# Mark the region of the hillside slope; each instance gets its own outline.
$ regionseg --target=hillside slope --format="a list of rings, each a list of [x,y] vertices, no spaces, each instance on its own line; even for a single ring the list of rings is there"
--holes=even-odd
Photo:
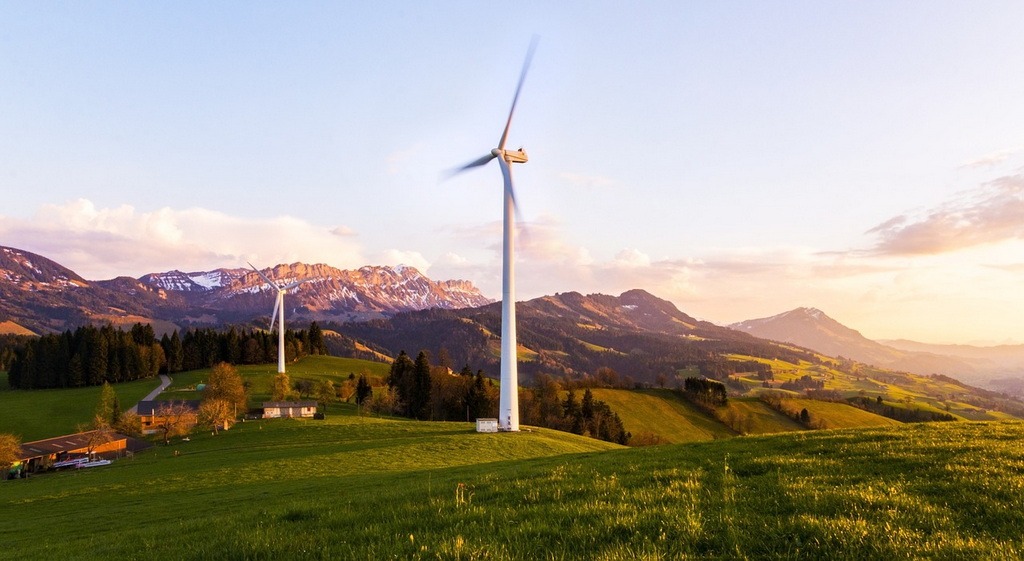
[[[717,360],[721,352],[738,352],[758,356],[781,357],[793,360],[816,360],[813,353],[763,340],[744,333],[697,320],[680,311],[671,303],[641,290],[632,290],[616,296],[597,294],[562,293],[517,303],[517,316],[521,382],[527,383],[538,373],[577,379],[594,375],[599,369],[608,368],[618,373],[625,385],[632,386],[630,381],[653,384],[657,376]],[[388,319],[329,326],[333,330],[384,349],[393,356],[402,350],[413,352],[422,348],[436,354],[442,348],[447,351],[455,369],[467,364],[496,377],[501,319],[499,303],[486,306],[454,310],[428,310],[398,314]]]
[[[948,423],[872,429],[808,432],[629,450],[600,449],[601,443],[548,432],[479,435],[463,423],[424,423],[341,417],[319,422],[283,421],[242,424],[216,437],[204,433],[105,468],[1,483],[0,516],[21,522],[0,526],[0,540],[24,558],[129,559],[176,559],[435,558],[450,559],[633,558],[1010,559],[1021,557],[1024,492],[1017,468],[1024,460],[1024,423]],[[54,528],[60,528],[61,540],[51,540]]]
[[[730,325],[733,329],[759,337],[798,345],[832,357],[846,357],[869,365],[924,374],[936,373],[960,378],[969,377],[976,373],[976,367],[968,361],[953,357],[926,352],[918,352],[902,350],[868,339],[859,332],[844,325],[815,308],[799,308],[770,317],[749,320]]]

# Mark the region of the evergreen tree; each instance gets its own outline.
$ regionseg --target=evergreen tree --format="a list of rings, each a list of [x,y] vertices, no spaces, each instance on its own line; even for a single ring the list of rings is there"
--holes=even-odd
[[[308,352],[312,355],[326,355],[328,354],[322,330],[315,320],[310,325],[308,337]]]
[[[89,355],[89,361],[87,365],[87,383],[90,385],[99,385],[106,379],[108,364],[108,342],[101,332],[92,328],[86,338],[90,348]]]
[[[429,359],[423,350],[418,355],[414,365],[414,391],[412,399],[411,408],[412,416],[421,419],[426,419],[429,414],[429,408],[431,396],[431,385],[430,366]]]
[[[222,337],[223,343],[221,351],[221,356],[226,363],[230,364],[241,364],[242,350],[239,335],[235,327],[231,326],[227,334]]]
[[[177,330],[175,330],[170,338],[168,347],[164,349],[167,359],[167,366],[168,372],[173,373],[182,371],[183,367],[183,350],[181,341]]]
[[[570,433],[578,434],[582,434],[584,425],[581,405],[576,400],[574,391],[570,389],[567,393],[566,398],[563,404],[564,411],[564,415],[569,426]]]
[[[355,395],[357,405],[363,405],[366,401],[372,397],[372,388],[367,379],[366,376],[361,374],[358,379]]]
[[[388,386],[395,389],[400,404],[401,410],[405,416],[412,416],[410,406],[415,385],[413,375],[415,365],[403,349],[396,359],[392,363],[387,380]]]

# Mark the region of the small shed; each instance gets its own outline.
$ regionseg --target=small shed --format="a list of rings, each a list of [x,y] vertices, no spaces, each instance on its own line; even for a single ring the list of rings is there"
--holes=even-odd
[[[476,431],[483,433],[498,432],[498,418],[478,418],[476,421]]]
[[[143,434],[154,434],[160,432],[160,426],[168,420],[166,415],[169,411],[164,406],[181,405],[189,414],[194,415],[198,414],[201,402],[200,400],[160,401],[152,400],[148,401],[144,400],[139,402],[137,406],[137,412],[140,418],[143,430]]]
[[[263,418],[312,418],[316,412],[317,408],[317,401],[279,401],[277,402],[263,402]]]

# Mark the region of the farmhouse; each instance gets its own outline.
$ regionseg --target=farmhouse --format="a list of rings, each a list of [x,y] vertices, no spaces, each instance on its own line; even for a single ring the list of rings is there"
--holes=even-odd
[[[316,412],[317,408],[317,401],[301,401],[297,402],[287,401],[279,401],[277,402],[263,402],[263,418],[270,418],[297,417],[312,418]]]
[[[149,447],[148,443],[117,433],[102,433],[98,431],[88,431],[80,433],[62,436],[49,439],[23,443],[21,447],[21,468],[23,472],[32,473],[48,468],[58,462],[77,457],[97,456],[107,458],[119,457],[127,451],[137,451]]]
[[[181,412],[171,412],[167,406],[171,404],[179,404],[183,405],[186,411],[194,417],[198,412],[201,402],[198,400],[183,400],[174,402],[162,401],[139,401],[137,408],[137,412],[140,418],[142,427],[143,434],[153,434],[159,432],[161,425],[173,419],[168,419],[168,412],[179,416]]]

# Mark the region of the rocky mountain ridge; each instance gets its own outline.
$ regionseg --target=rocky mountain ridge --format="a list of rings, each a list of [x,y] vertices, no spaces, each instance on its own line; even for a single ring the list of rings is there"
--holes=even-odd
[[[126,277],[89,282],[69,269],[40,255],[10,247],[0,247],[0,322],[10,322],[37,333],[62,330],[89,323],[111,323],[118,325],[149,321],[164,329],[251,322],[270,315],[275,292],[256,272],[245,268],[223,268],[210,271],[185,272],[178,270],[148,274],[138,279]],[[305,280],[285,297],[289,320],[304,321],[318,320],[342,322],[383,317],[400,312],[433,308],[447,309],[480,306],[491,302],[471,282],[460,280],[433,281],[411,266],[368,266],[355,270],[343,270],[324,264],[291,263],[264,269],[263,273],[279,284]]]

